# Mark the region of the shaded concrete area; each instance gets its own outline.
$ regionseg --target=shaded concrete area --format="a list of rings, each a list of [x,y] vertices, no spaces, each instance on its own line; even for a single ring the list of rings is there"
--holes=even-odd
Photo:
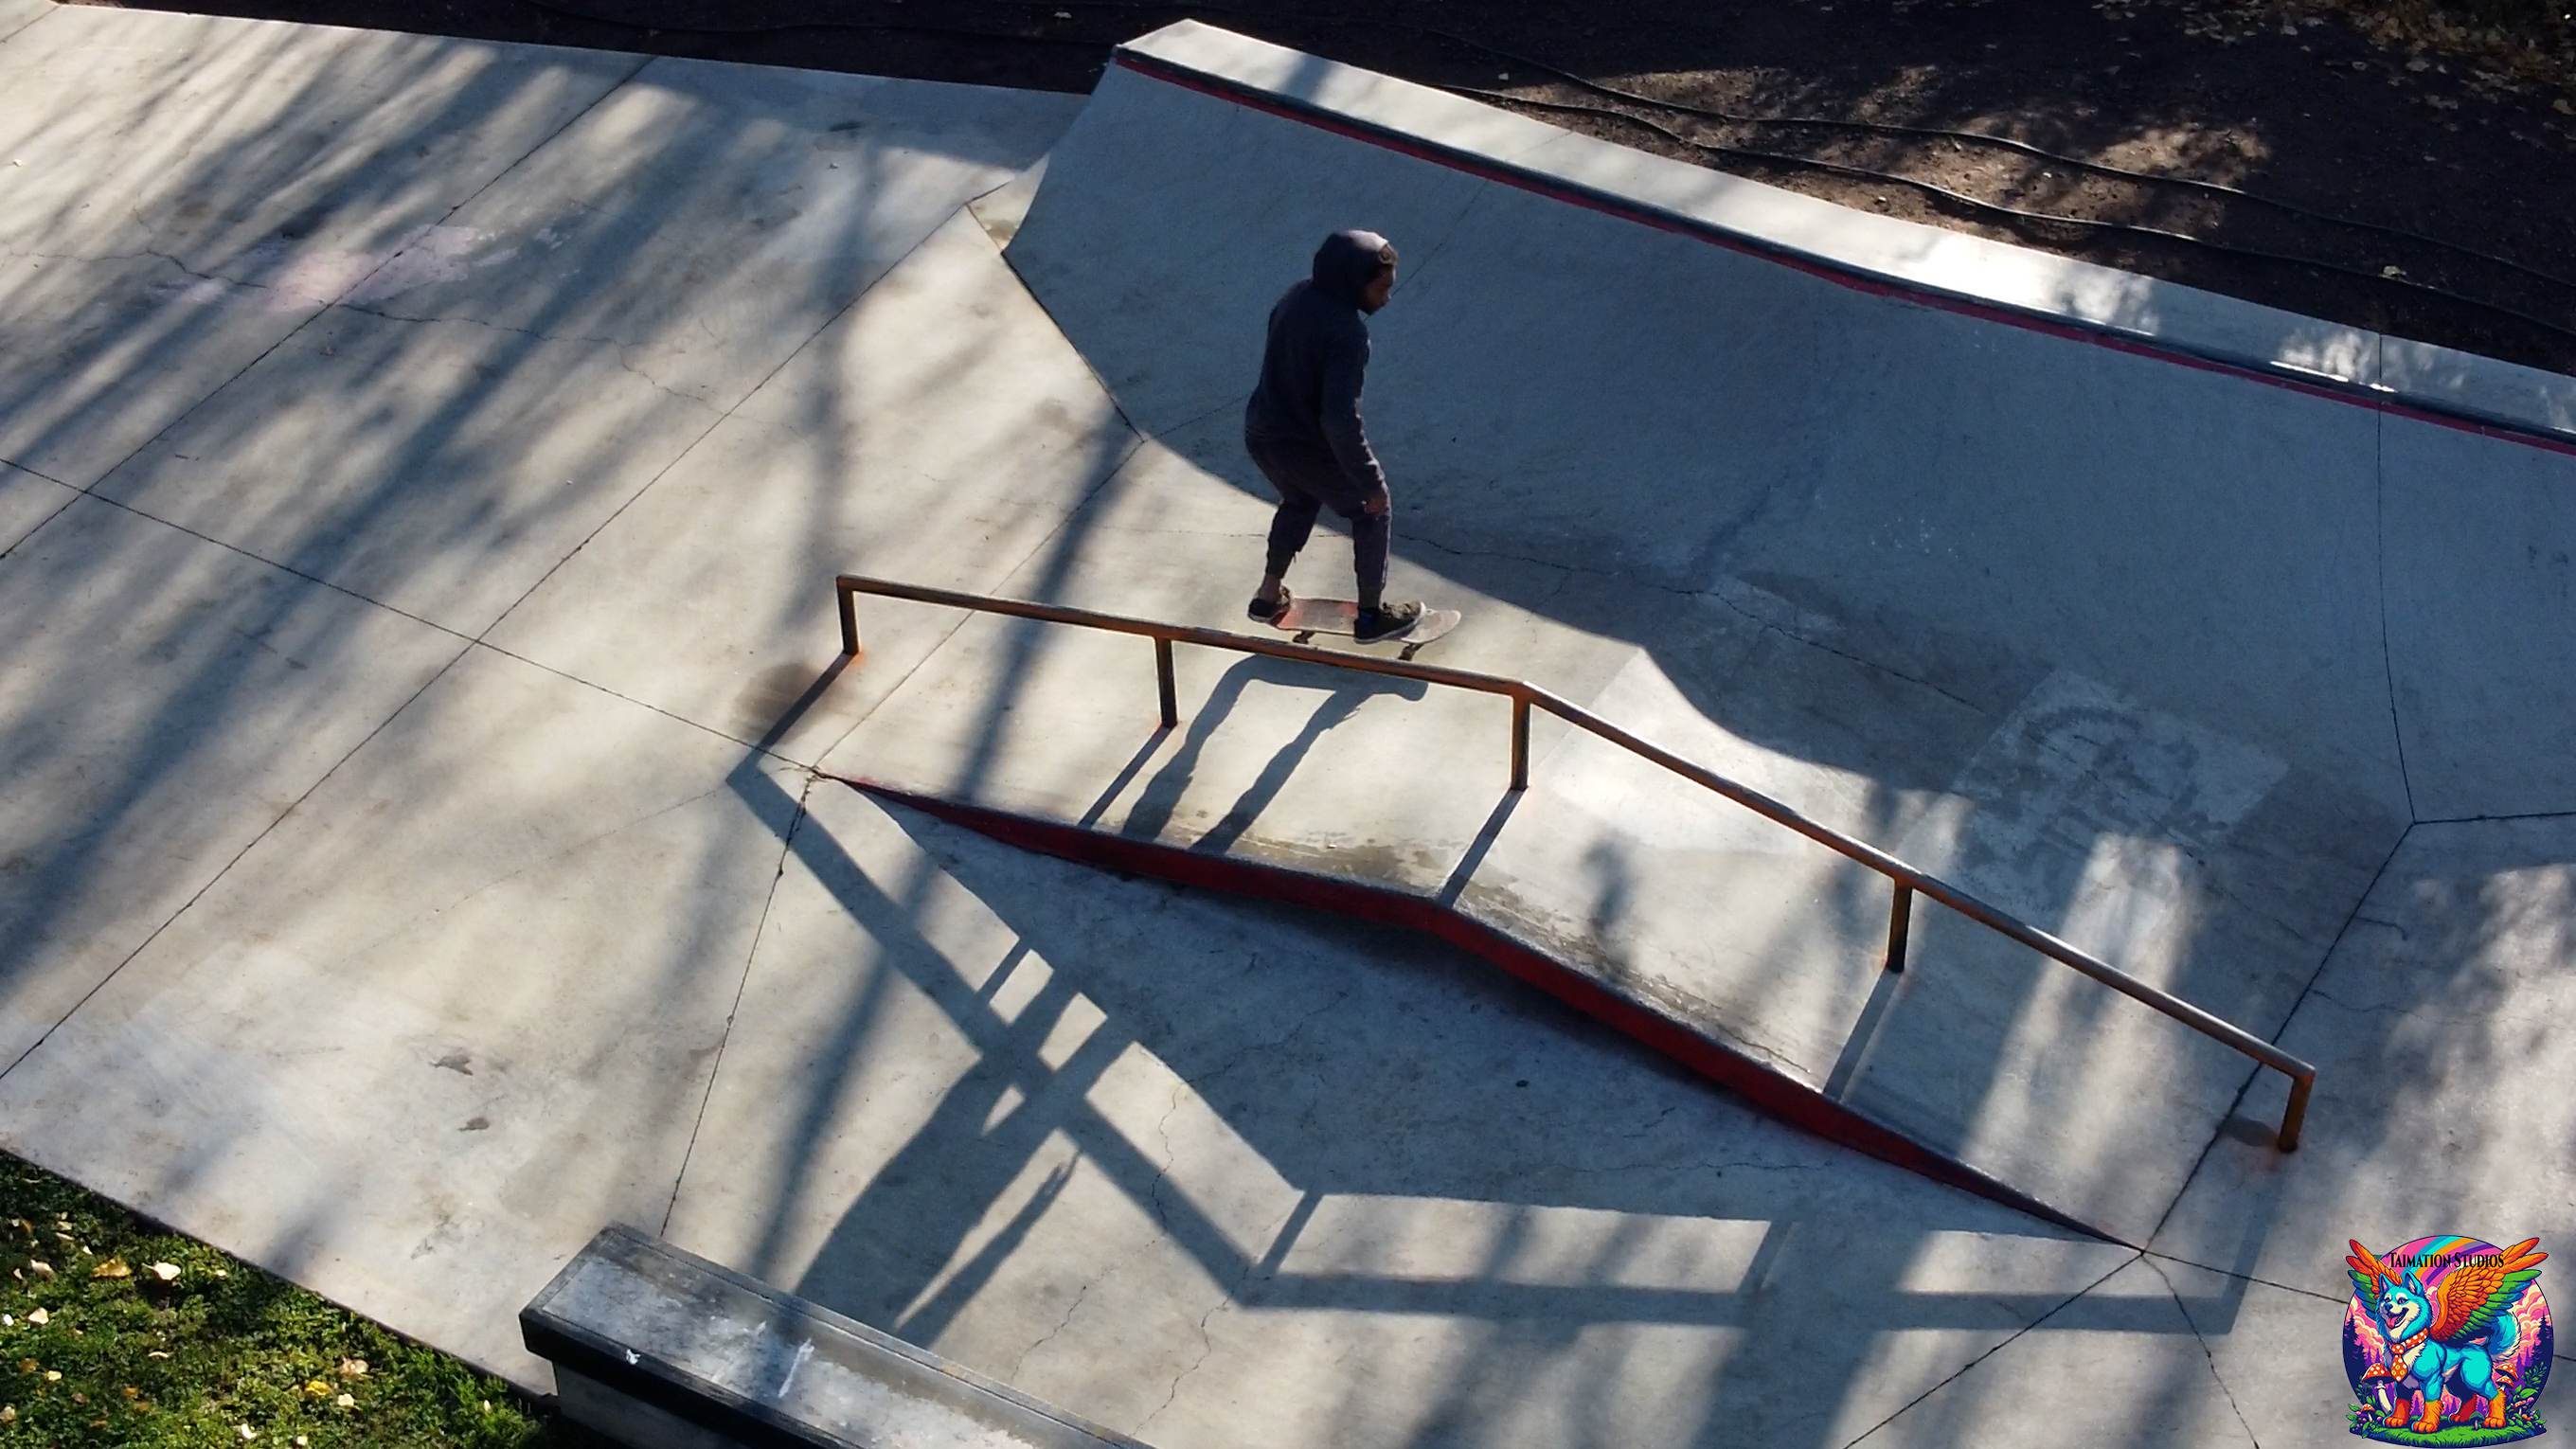
[[[1682,1444],[1757,1423],[1769,1442],[1844,1443],[2133,1258],[1772,1124],[1448,948],[1402,934],[1100,875],[1036,857],[825,783],[810,793],[745,987],[734,1039],[765,1043],[761,1057],[726,1060],[671,1218],[672,1237],[1127,1432],[1164,1444]]]
[[[2564,821],[2412,822],[2553,798],[2543,665],[2462,644],[2549,625],[2560,456],[2280,389],[2045,335],[1902,300],[1778,286],[1740,254],[1310,137],[1288,119],[1093,102],[1020,95],[158,17],[58,11],[0,44],[53,101],[7,119],[94,163],[156,216],[214,196],[189,261],[239,304],[154,301],[143,265],[0,287],[0,336],[90,337],[95,369],[0,371],[0,1010],[0,1143],[542,1392],[511,1315],[603,1221],[635,1224],[1159,1446],[2338,1443],[2341,1239],[2557,1231],[2548,1020],[2565,962]],[[1414,270],[1381,324],[1370,417],[1398,474],[1400,589],[1469,609],[1438,658],[1537,679],[2281,1038],[2324,1069],[2307,1150],[2285,1159],[2259,1140],[2281,1101],[2141,1012],[1925,914],[1908,976],[1876,973],[1883,888],[1544,724],[1533,791],[1506,799],[1506,711],[1495,702],[1184,650],[1182,727],[1158,730],[1147,645],[868,602],[862,658],[837,660],[827,577],[839,568],[1196,622],[1238,621],[1269,507],[1234,438],[1256,319],[1327,221],[1394,216]],[[2077,1199],[2148,1252],[2074,1235],[1790,1130],[1441,944],[1033,857],[847,789],[834,772],[1419,892],[1689,993],[1787,1074]],[[270,196],[348,195],[314,235],[370,263],[286,313],[251,295],[306,259]],[[1148,132],[1195,186],[1265,175],[1273,193],[1124,218],[1115,202],[1187,192],[1106,142]],[[125,247],[64,192],[7,245],[84,256]],[[92,109],[81,76],[157,56]],[[1318,594],[1346,567],[1327,537],[1297,575]],[[2109,288],[2137,321],[2199,304]],[[106,40],[23,49],[75,15]],[[301,133],[350,137],[295,159],[262,148]]]
[[[659,1222],[687,1147],[795,802],[792,783],[763,815],[764,791],[728,788],[728,775],[760,772],[733,743],[492,651],[476,650],[385,726],[7,1078],[15,1147],[43,1161],[80,1161],[85,1180],[142,1210],[237,1249],[344,1303],[397,1307],[395,1326],[526,1380],[539,1370],[518,1346],[512,1310],[604,1221]]]
[[[793,768],[733,738],[473,640],[946,219],[1038,158],[1078,102],[862,77],[792,75],[411,37],[51,7],[0,46],[11,106],[0,355],[0,602],[14,645],[0,661],[0,1054],[8,1147],[482,1364],[542,1386],[544,1368],[518,1348],[511,1313],[603,1220],[660,1222],[689,1143],[802,779],[769,816],[728,779]],[[828,497],[837,469],[792,484]]]
[[[0,1062],[16,1063],[342,760],[458,656],[464,640],[84,495],[75,496],[0,562],[0,612],[11,621],[11,644],[0,670],[0,756],[12,785],[0,802],[0,905],[9,924],[0,951]]]

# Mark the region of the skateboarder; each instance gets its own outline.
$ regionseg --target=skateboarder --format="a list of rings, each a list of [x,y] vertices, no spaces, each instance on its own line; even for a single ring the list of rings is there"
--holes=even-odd
[[[1376,313],[1390,297],[1397,269],[1397,250],[1378,234],[1353,229],[1328,235],[1314,257],[1311,277],[1290,287],[1270,313],[1260,381],[1245,411],[1246,450],[1282,498],[1268,535],[1266,573],[1247,613],[1266,624],[1282,617],[1292,600],[1283,577],[1310,535],[1322,507],[1330,506],[1350,524],[1357,577],[1357,641],[1374,642],[1399,636],[1422,619],[1422,603],[1383,601],[1390,547],[1391,499],[1384,474],[1366,439],[1359,406],[1370,344],[1363,314]]]

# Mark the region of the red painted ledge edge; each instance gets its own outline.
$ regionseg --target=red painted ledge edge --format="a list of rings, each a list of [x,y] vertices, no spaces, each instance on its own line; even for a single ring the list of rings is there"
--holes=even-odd
[[[833,776],[860,793],[898,804],[1011,845],[1074,862],[1421,931],[1447,941],[1744,1098],[1764,1114],[1906,1170],[2104,1241],[2121,1241],[1754,1060],[1661,1011],[1620,994],[1601,982],[1435,900],[1388,888],[1191,850],[916,793],[864,779]]]

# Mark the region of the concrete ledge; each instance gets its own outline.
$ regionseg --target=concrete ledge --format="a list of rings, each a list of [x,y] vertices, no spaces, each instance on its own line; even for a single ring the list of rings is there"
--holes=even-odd
[[[853,780],[851,787],[1016,846],[1079,862],[1423,931],[1479,956],[1509,974],[1739,1095],[1769,1115],[1883,1161],[2090,1236],[2118,1242],[2116,1236],[2066,1214],[1747,1055],[1613,980],[1558,959],[1440,900],[1384,886],[1148,841]]]
[[[2462,420],[2539,441],[2576,445],[2576,379],[2416,342],[1943,229],[1868,213],[1574,133],[1435,89],[1335,63],[1185,20],[1120,46],[1116,64],[1132,73],[1215,93],[1482,176],[1627,216],[1643,224],[1683,230],[1854,286],[2168,355],[2178,361],[2217,365],[2369,406]]]
[[[639,1449],[720,1449],[724,1446],[849,1446],[853,1449],[1147,1449],[1138,1442],[1094,1426],[888,1335],[628,1228],[605,1227],[519,1315],[527,1348],[556,1364],[561,1408],[573,1421]]]

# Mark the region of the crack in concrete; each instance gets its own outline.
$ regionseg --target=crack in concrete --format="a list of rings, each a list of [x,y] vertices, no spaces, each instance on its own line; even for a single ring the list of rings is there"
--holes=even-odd
[[[1207,1327],[1213,1318],[1234,1296],[1230,1294],[1219,1299],[1197,1322],[1196,1331],[1200,1341],[1199,1355],[1175,1377],[1162,1403],[1138,1422],[1134,1432],[1141,1435],[1146,1427],[1175,1403],[1183,1383],[1212,1357],[1213,1343]],[[1243,1279],[1238,1281],[1236,1292],[1247,1281],[1252,1270],[1248,1267]]]
[[[1269,1057],[1287,1047],[1312,1023],[1337,1009],[1358,992],[1356,984],[1342,987],[1330,1000],[1298,1017],[1279,1038],[1273,1041],[1253,1044],[1224,1065],[1208,1073],[1201,1079],[1203,1084],[1213,1084],[1231,1074],[1238,1068]],[[1257,953],[1251,957],[1253,965],[1246,968],[1245,975],[1256,967],[1259,959]]]
[[[1085,1283],[1079,1289],[1054,1328],[1024,1349],[1014,1360],[1010,1369],[1003,1377],[1005,1383],[1017,1383],[1027,1359],[1064,1331],[1087,1296],[1091,1283]]]
[[[2417,1003],[2409,1001],[2391,1001],[2367,1005],[2350,1001],[2320,987],[2312,987],[2307,995],[2311,998],[2351,1014],[2370,1016],[2406,1011]]]

